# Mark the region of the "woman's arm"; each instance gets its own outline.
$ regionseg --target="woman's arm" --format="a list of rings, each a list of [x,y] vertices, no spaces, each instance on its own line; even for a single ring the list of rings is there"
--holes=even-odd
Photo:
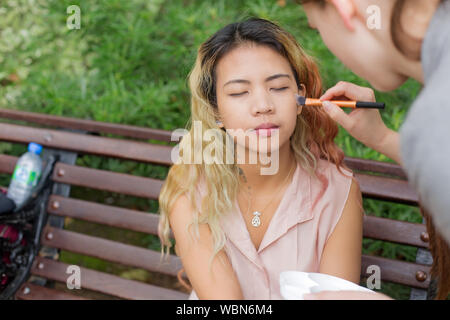
[[[187,275],[199,299],[243,299],[243,295],[237,278],[226,254],[223,249],[215,256],[210,270],[209,265],[210,259],[213,253],[213,238],[208,224],[199,224],[199,239],[195,234],[192,238],[186,228],[193,216],[193,210],[190,201],[185,195],[181,195],[175,202],[172,210],[169,215],[170,224],[176,240],[177,253],[180,257]]]
[[[377,151],[385,155],[396,162],[401,166],[404,165],[401,158],[400,147],[400,137],[399,133],[390,129],[386,128],[386,132],[384,138],[380,139],[379,143],[373,146],[372,148]]]
[[[353,179],[350,189],[349,194],[340,219],[337,224],[333,232],[326,243],[322,254],[319,272],[328,274],[342,278],[353,282],[359,284],[360,280],[361,266],[362,235],[363,225],[363,215],[361,193],[358,185]]]

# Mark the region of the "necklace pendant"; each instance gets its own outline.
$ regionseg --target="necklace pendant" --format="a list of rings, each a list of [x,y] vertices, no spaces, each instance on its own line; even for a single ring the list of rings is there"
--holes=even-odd
[[[261,223],[259,216],[260,214],[261,216],[261,213],[257,211],[256,211],[254,212],[253,213],[254,217],[252,219],[252,225],[255,227],[259,227]]]

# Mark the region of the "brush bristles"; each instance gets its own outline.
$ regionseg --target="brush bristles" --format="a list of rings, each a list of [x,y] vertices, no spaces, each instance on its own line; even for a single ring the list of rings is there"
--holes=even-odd
[[[300,105],[305,105],[306,101],[306,98],[303,96],[298,95],[296,96],[297,104]]]

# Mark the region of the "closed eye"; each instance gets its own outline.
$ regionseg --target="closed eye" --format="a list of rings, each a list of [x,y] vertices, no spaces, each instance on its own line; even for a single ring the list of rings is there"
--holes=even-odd
[[[238,93],[228,94],[231,96],[236,97],[244,95],[244,94],[248,92],[246,91],[244,92]]]
[[[272,88],[273,90],[278,91],[282,91],[287,89],[290,87],[282,87],[280,88]]]

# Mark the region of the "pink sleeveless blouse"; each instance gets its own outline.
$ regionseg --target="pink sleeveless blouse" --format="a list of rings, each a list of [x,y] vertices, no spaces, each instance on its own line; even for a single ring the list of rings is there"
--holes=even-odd
[[[293,270],[308,272],[319,272],[321,256],[326,243],[340,218],[347,199],[352,181],[353,173],[342,168],[343,174],[339,172],[334,164],[324,160],[318,160],[318,172],[326,178],[327,182],[326,189],[320,180],[310,175],[298,164],[291,182],[287,188],[278,207],[271,220],[258,250],[254,247],[236,199],[235,210],[220,221],[226,237],[225,251],[237,276],[243,293],[244,299],[257,300],[282,299],[279,284],[279,276],[282,271]],[[199,191],[201,196],[206,194],[204,186],[200,186]],[[189,299],[198,299],[194,290],[190,294]]]

